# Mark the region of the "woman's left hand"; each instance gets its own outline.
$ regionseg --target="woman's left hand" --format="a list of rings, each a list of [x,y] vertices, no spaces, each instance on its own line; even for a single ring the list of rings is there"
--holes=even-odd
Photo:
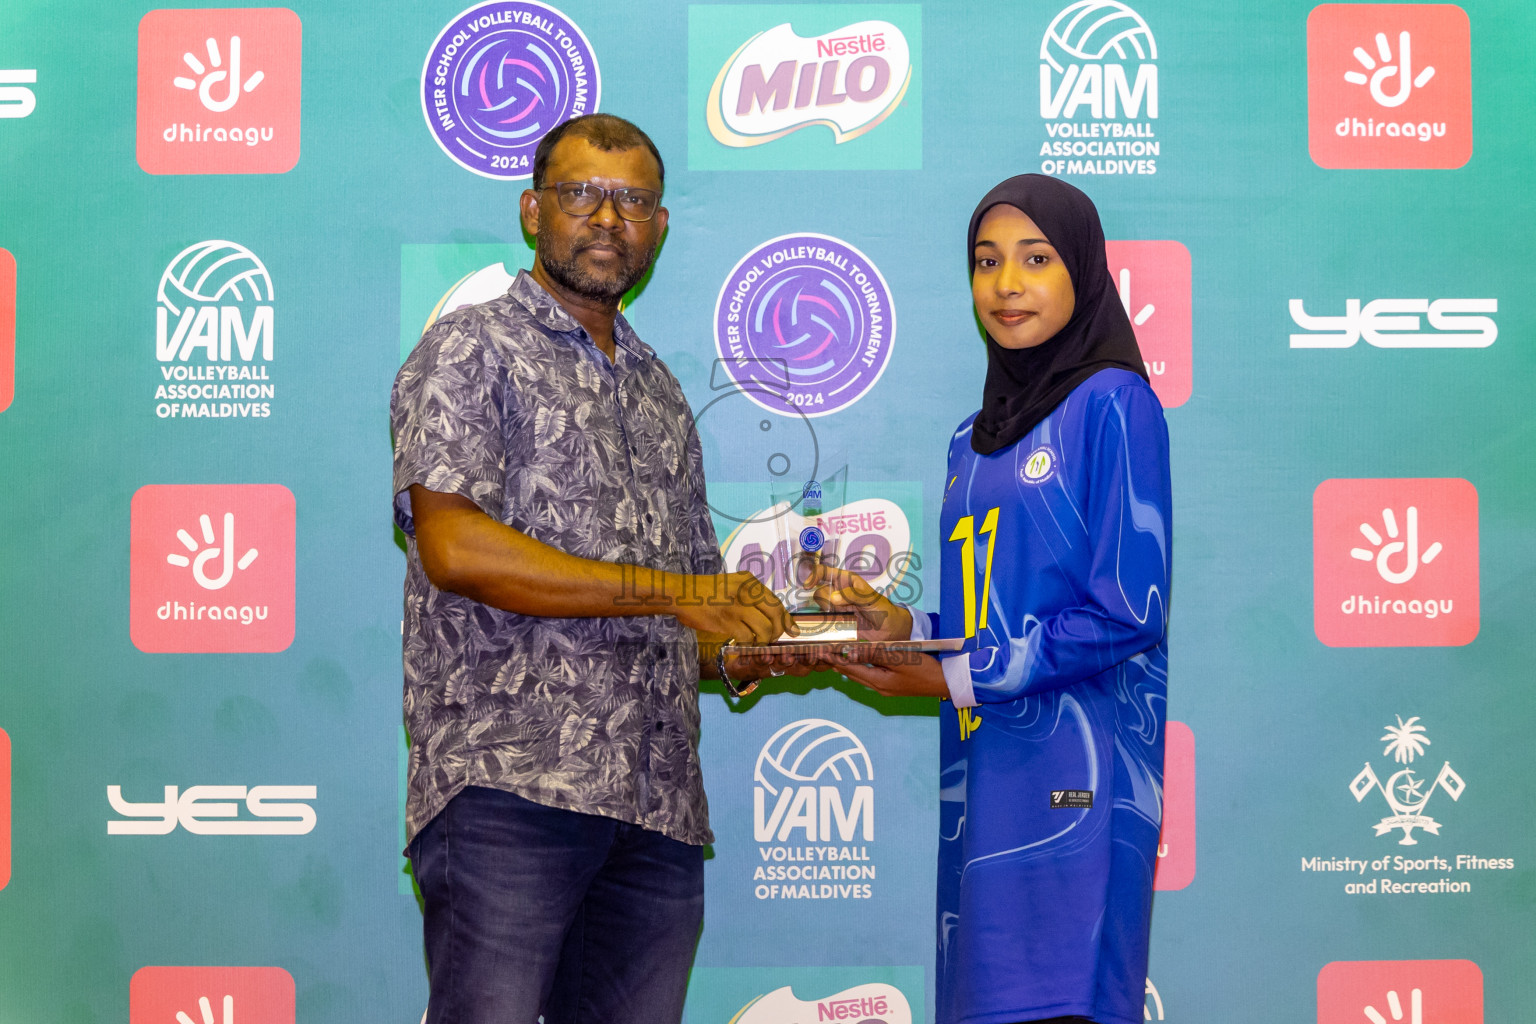
[[[838,657],[828,667],[884,696],[922,696],[948,698],[949,692],[940,662],[932,656],[918,652],[893,652],[888,655],[890,659],[879,664],[869,664],[854,662]]]

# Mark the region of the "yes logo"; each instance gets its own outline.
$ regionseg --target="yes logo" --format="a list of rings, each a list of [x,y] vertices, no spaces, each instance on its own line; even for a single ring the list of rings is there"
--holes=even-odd
[[[1314,627],[1320,640],[1330,646],[1434,646],[1470,644],[1479,630],[1478,502],[1476,489],[1467,480],[1451,479],[1332,479],[1320,484],[1314,494]]]
[[[1154,883],[1155,890],[1177,890],[1186,888],[1194,879],[1196,863],[1195,766],[1195,742],[1191,728],[1183,722],[1168,721],[1165,737],[1165,757],[1163,787],[1163,818]]]
[[[248,9],[154,10],[142,17],[139,33],[137,152],[139,165],[150,174],[284,173],[296,165],[300,150],[301,21],[293,11],[283,8]]]
[[[1460,7],[1448,4],[1325,4],[1313,9],[1308,19],[1308,91],[1310,152],[1317,165],[1328,168],[1455,168],[1464,165],[1472,154],[1472,114],[1469,19]]]
[[[1192,392],[1192,280],[1191,257],[1187,247],[1176,241],[1107,241],[1105,250],[1121,301],[1132,323],[1153,389],[1166,409],[1185,404]]]
[[[14,367],[17,295],[17,271],[15,259],[8,250],[0,249],[0,413],[8,408],[14,398]]]
[[[130,633],[134,645],[145,652],[275,652],[288,648],[294,635],[295,505],[292,493],[280,485],[152,485],[141,488],[132,499],[130,586]]]
[[[139,969],[130,980],[130,1024],[295,1024],[295,985],[289,972],[277,967],[206,967],[150,966]]]
[[[34,91],[28,86],[36,83],[36,69],[0,69],[0,118],[25,118],[35,111],[36,99]]]
[[[108,835],[164,835],[173,832],[178,826],[195,835],[307,835],[317,824],[317,812],[306,802],[317,798],[317,786],[233,786],[211,785],[192,786],[181,792],[175,785],[163,787],[163,802],[133,802],[124,799],[119,785],[111,785],[106,788],[110,806],[122,819],[108,821]],[[243,801],[250,818],[239,818],[239,805],[234,801]]]
[[[1317,982],[1318,1024],[1483,1024],[1483,979],[1480,967],[1468,960],[1409,960],[1401,961],[1338,961],[1329,963],[1320,971]]]

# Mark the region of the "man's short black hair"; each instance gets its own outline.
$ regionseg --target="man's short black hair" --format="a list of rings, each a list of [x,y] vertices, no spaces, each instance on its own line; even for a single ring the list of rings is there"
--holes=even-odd
[[[533,163],[532,186],[536,190],[544,186],[547,167],[551,153],[558,142],[569,134],[584,139],[595,148],[604,151],[624,150],[643,147],[650,152],[657,164],[659,182],[664,186],[664,164],[659,151],[646,133],[628,120],[607,113],[594,113],[572,118],[558,125],[544,136],[537,148]]]

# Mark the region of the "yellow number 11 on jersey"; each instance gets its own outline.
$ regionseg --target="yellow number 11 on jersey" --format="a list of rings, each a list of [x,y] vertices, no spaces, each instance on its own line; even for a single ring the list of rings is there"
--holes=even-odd
[[[959,519],[948,540],[962,543],[961,561],[964,574],[964,603],[965,637],[969,639],[982,629],[987,629],[990,583],[1000,507],[993,507],[986,514],[979,532],[975,530],[974,516],[968,515]],[[976,591],[975,542],[978,533],[987,536],[987,546],[981,598],[979,621],[977,614]]]

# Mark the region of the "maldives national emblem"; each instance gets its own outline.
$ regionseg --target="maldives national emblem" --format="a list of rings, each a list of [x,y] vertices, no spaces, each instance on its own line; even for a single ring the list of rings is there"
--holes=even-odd
[[[1351,792],[1359,803],[1374,789],[1382,793],[1392,813],[1373,826],[1378,837],[1386,835],[1397,828],[1404,834],[1398,845],[1416,845],[1418,841],[1412,836],[1415,828],[1438,836],[1441,824],[1422,812],[1436,789],[1443,789],[1453,801],[1458,800],[1465,788],[1465,783],[1446,761],[1432,783],[1425,788],[1426,779],[1417,777],[1415,770],[1410,767],[1397,770],[1382,784],[1369,761],[1349,785]],[[1404,722],[1398,715],[1396,726],[1389,725],[1381,739],[1387,743],[1384,754],[1392,756],[1400,764],[1409,765],[1431,743],[1416,716]]]

